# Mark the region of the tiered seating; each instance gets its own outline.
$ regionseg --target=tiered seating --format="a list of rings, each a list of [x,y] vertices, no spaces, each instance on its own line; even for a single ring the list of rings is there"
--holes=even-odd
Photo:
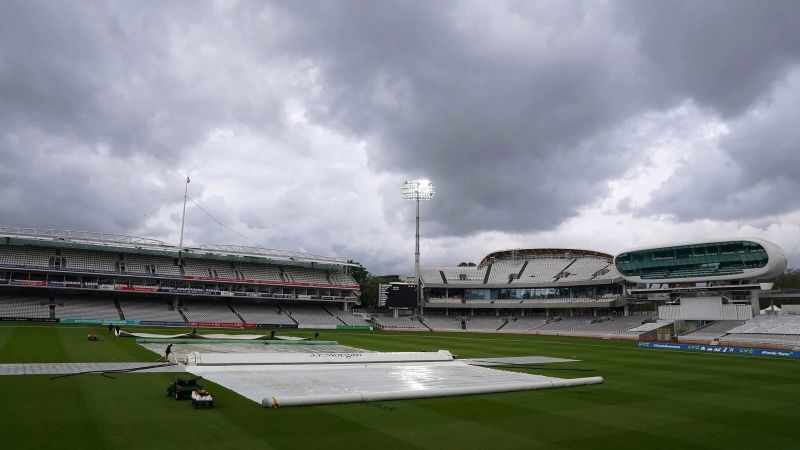
[[[308,283],[325,284],[329,284],[325,271],[315,269],[311,269],[287,266],[283,268],[283,271],[285,280],[289,282]]]
[[[586,323],[573,330],[570,334],[579,335],[590,335],[594,336],[605,335],[616,335],[641,325],[641,319],[634,317],[618,317],[598,322],[591,323],[592,318]]]
[[[510,275],[519,273],[520,270],[524,264],[524,260],[501,260],[493,263],[487,284],[508,284]]]
[[[353,326],[356,325],[371,325],[360,316],[355,315],[351,310],[343,311],[335,307],[329,307],[324,308],[329,312],[335,316],[345,324]]]
[[[147,275],[151,273],[148,267],[154,266],[155,270],[155,275],[162,276],[172,276],[176,277],[181,276],[180,269],[174,263],[172,259],[167,257],[149,256],[126,254],[125,259],[126,272],[133,273],[143,274]]]
[[[54,250],[37,247],[29,247],[7,246],[0,246],[0,264],[12,266],[43,267],[48,267],[49,263],[49,257],[56,255]]]
[[[746,322],[742,320],[720,320],[683,335],[679,337],[679,341],[684,338],[691,339],[712,339],[720,337],[726,334],[728,331],[744,324]]]
[[[522,316],[524,317],[510,318],[507,324],[500,329],[501,332],[526,332],[539,327],[545,323],[550,318],[539,316]]]
[[[73,318],[96,319],[116,320],[120,319],[119,313],[111,299],[89,299],[67,298],[62,300],[60,299],[56,302],[55,313],[56,317],[63,318]],[[63,306],[59,305],[63,302]]]
[[[573,264],[568,267],[559,279],[559,281],[583,281],[591,279],[594,275],[610,265],[610,262],[604,259],[596,258],[577,258]]]
[[[320,327],[321,328],[328,328],[343,324],[342,322],[323,308],[319,306],[296,306],[292,305],[285,308],[288,312],[292,319],[298,323],[298,326],[302,326],[310,328]]]
[[[571,332],[584,327],[592,320],[592,318],[584,317],[567,317],[560,320],[556,320],[546,323],[535,329],[537,333],[543,332],[546,333],[552,332],[553,333],[560,333]]]
[[[535,258],[529,260],[525,271],[519,279],[514,280],[514,283],[544,283],[554,281],[556,276],[564,270],[575,258]]]
[[[330,273],[330,278],[332,283],[336,285],[345,286],[353,286],[357,284],[351,275],[343,272],[338,272],[334,271]]]
[[[296,323],[287,315],[279,312],[278,308],[272,305],[252,303],[234,303],[233,306],[239,315],[248,323],[284,324],[291,325]]]
[[[615,279],[619,279],[621,276],[616,268],[613,263],[612,263],[595,274],[595,276],[590,279],[597,280],[602,280],[609,279],[613,280]]]
[[[485,276],[485,268],[479,270],[474,267],[453,267],[449,268],[440,268],[441,272],[443,272],[449,284],[482,284]],[[437,281],[441,283],[441,278]]]
[[[425,283],[431,284],[435,283],[438,284],[443,282],[439,268],[424,268],[424,267],[420,269],[420,273],[421,277]]]
[[[175,322],[184,322],[184,320],[177,310],[171,310],[170,305],[168,301],[164,301],[137,299],[118,299],[125,318],[126,320],[166,321]]]
[[[184,271],[186,275],[202,277],[236,279],[238,278],[232,267],[231,263],[222,261],[221,262],[191,259],[184,260]]]
[[[800,346],[800,335],[794,334],[789,335],[771,334],[756,334],[734,333],[720,337],[720,343],[726,345],[762,345],[764,344],[790,346]]]
[[[391,329],[401,329],[427,331],[429,330],[424,324],[419,321],[417,317],[401,317],[397,318],[387,317],[375,317],[374,320],[380,328]]]
[[[768,334],[792,334],[800,335],[800,316],[796,315],[766,315],[751,319],[742,325],[728,331],[731,333],[745,333]]]
[[[235,266],[238,271],[242,274],[243,278],[267,281],[281,281],[280,272],[279,268],[276,266],[265,264],[243,263],[236,263]]]
[[[469,331],[496,331],[499,327],[505,323],[505,319],[497,316],[473,316],[475,317],[470,317],[465,320],[466,329]]]
[[[66,261],[66,268],[71,270],[97,272],[116,272],[115,263],[119,258],[118,254],[114,253],[87,251],[81,251],[66,249],[61,252]]]
[[[462,330],[462,318],[455,316],[446,316],[426,315],[422,317],[423,322],[431,329],[435,331],[442,330]]]
[[[14,296],[8,297],[0,297],[0,317],[35,318],[50,318],[50,309],[48,304],[48,299],[44,297]]]
[[[182,305],[181,309],[189,322],[213,322],[236,323],[241,321],[230,309],[225,303],[216,301],[181,300]]]

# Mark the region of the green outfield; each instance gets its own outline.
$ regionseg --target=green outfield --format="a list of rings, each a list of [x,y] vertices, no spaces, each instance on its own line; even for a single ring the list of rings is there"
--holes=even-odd
[[[402,333],[323,330],[319,336],[346,345],[384,351],[450,350],[459,357],[482,357],[539,355],[577,359],[581,361],[518,369],[558,377],[604,376],[605,384],[575,388],[452,398],[292,408],[269,410],[211,383],[204,383],[215,394],[216,408],[201,411],[163,396],[172,374],[120,374],[110,378],[93,374],[50,380],[48,376],[0,376],[0,441],[3,449],[131,449],[338,448],[361,449],[418,448],[443,449],[541,448],[646,449],[800,449],[800,361],[638,349],[633,342],[560,337],[451,333]],[[0,325],[0,363],[154,361],[158,356],[136,345],[133,339],[109,337],[104,327]],[[101,342],[87,342],[86,335],[92,328],[101,334]],[[297,330],[283,333],[308,336],[313,332]]]

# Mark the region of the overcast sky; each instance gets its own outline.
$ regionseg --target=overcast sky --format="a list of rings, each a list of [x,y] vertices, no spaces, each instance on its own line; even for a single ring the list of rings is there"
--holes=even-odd
[[[217,223],[221,222],[264,247],[302,251],[361,261],[374,273],[413,273],[414,204],[399,197],[405,179],[430,178],[437,187],[436,198],[422,205],[422,265],[454,265],[463,260],[478,262],[489,251],[519,247],[572,247],[614,252],[641,245],[730,236],[755,236],[774,241],[788,252],[791,266],[800,266],[800,1],[694,1],[361,1],[75,2],[4,1],[0,18],[0,225],[114,232],[178,242],[185,174],[190,174],[189,195],[217,219],[213,220],[191,202],[187,208],[186,242],[253,245]]]

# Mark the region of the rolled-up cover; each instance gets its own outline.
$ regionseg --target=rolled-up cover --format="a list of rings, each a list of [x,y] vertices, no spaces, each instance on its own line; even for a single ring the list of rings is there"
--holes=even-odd
[[[494,393],[548,389],[552,388],[599,384],[603,383],[603,378],[598,376],[572,379],[564,379],[552,378],[543,380],[496,385],[474,386],[463,386],[448,388],[441,388],[422,390],[375,392],[367,393],[358,392],[323,395],[272,396],[262,399],[262,406],[272,408],[292,406],[300,406],[330,404],[402,400]]]
[[[311,353],[298,353],[290,352],[284,353],[270,352],[248,353],[209,353],[193,352],[187,355],[188,364],[200,366],[229,365],[314,364],[381,363],[418,362],[453,361],[453,355],[447,350],[440,350],[436,352],[390,352],[386,353],[370,352]]]

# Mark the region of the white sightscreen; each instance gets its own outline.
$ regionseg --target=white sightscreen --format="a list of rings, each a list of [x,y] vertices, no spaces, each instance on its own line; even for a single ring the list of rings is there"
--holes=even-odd
[[[688,320],[718,320],[722,318],[722,301],[720,297],[685,297],[681,299],[681,314],[683,319]]]

